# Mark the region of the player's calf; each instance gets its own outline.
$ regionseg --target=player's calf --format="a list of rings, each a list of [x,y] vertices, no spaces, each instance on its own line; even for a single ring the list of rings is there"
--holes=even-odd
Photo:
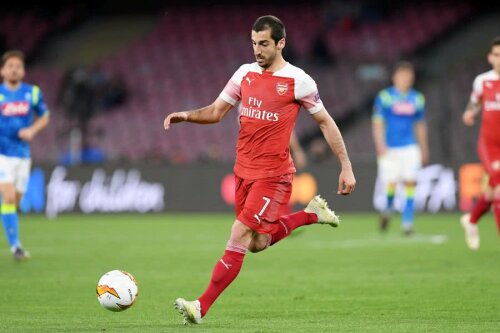
[[[266,249],[270,246],[272,238],[270,235],[266,234],[260,234],[256,233],[253,238],[248,248],[248,250],[252,253],[257,253],[262,251]]]

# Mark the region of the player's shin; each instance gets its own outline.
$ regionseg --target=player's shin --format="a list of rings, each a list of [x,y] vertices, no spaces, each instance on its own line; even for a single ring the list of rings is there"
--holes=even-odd
[[[405,232],[411,232],[413,227],[414,215],[414,201],[415,185],[407,185],[406,188],[406,200],[402,216],[403,228]]]
[[[222,292],[227,288],[238,275],[243,263],[247,248],[236,243],[229,241],[223,256],[217,263],[214,268],[210,282],[206,290],[198,300],[199,300],[201,308],[201,316],[204,317],[211,306]]]
[[[7,204],[3,203],[0,209],[0,212],[2,217],[4,229],[7,237],[8,243],[13,253],[20,245],[19,236],[19,228],[18,217],[15,204]]]
[[[394,202],[395,193],[396,189],[396,184],[392,183],[390,183],[387,185],[386,192],[386,199],[387,199],[386,203],[386,207],[384,212],[383,213],[387,216],[388,216],[392,213]]]

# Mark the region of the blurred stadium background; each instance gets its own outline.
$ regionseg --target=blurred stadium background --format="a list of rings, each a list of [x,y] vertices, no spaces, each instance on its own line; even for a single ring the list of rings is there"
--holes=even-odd
[[[136,2],[110,1],[30,5],[12,2],[0,4],[0,51],[18,48],[27,54],[27,82],[39,84],[52,111],[51,124],[32,142],[33,170],[28,191],[22,203],[21,238],[34,257],[28,264],[8,264],[11,258],[5,245],[0,253],[0,332],[130,332],[180,331],[180,318],[167,308],[176,297],[195,298],[204,287],[233,220],[231,175],[237,131],[237,114],[234,109],[221,124],[206,126],[185,124],[163,131],[163,118],[170,112],[203,106],[212,102],[241,63],[254,61],[250,40],[250,27],[258,15],[273,14],[281,18],[287,27],[286,59],[307,71],[317,81],[322,99],[343,133],[358,182],[355,193],[347,198],[335,195],[339,166],[330,154],[315,123],[302,111],[295,127],[310,163],[296,175],[292,200],[299,209],[317,192],[325,196],[344,221],[339,231],[313,227],[261,255],[247,257],[243,273],[218,302],[202,330],[221,332],[497,332],[499,327],[498,238],[491,215],[481,225],[482,249],[474,254],[466,248],[458,221],[460,211],[467,211],[480,190],[482,171],[477,164],[476,141],[479,128],[467,129],[460,121],[476,75],[489,69],[486,59],[490,39],[500,34],[500,7],[478,1],[327,1],[144,1]],[[412,60],[417,69],[416,87],[426,95],[431,164],[420,173],[417,194],[416,236],[410,239],[401,238],[397,221],[386,236],[378,234],[376,208],[384,198],[377,195],[375,155],[370,125],[373,100],[377,91],[390,84],[391,67],[399,60]],[[139,302],[123,316],[102,311],[94,297],[95,283],[104,272],[117,268],[130,271],[139,281]],[[256,291],[254,281],[263,281]]]
[[[142,211],[153,210],[227,211],[231,209],[230,182],[223,183],[224,176],[230,173],[237,133],[236,112],[232,112],[222,123],[212,126],[182,125],[164,133],[161,122],[167,113],[206,105],[216,97],[240,63],[253,61],[249,33],[254,18],[271,12],[284,20],[288,32],[286,58],[304,69],[317,81],[323,101],[341,129],[358,178],[359,187],[352,199],[338,199],[337,207],[344,210],[372,210],[374,206],[375,158],[370,125],[371,109],[375,93],[390,83],[391,66],[400,59],[413,61],[418,69],[416,87],[426,95],[432,168],[423,176],[426,180],[420,188],[419,209],[442,210],[468,209],[472,195],[477,192],[477,171],[466,185],[465,197],[461,197],[458,184],[461,165],[477,162],[475,144],[478,132],[462,125],[460,116],[466,104],[474,76],[489,68],[485,58],[489,41],[499,32],[500,10],[471,1],[244,1],[237,4],[227,1],[215,1],[208,5],[201,1],[182,1],[162,3],[152,1],[130,2],[103,1],[84,4],[25,6],[3,4],[0,19],[0,49],[17,48],[28,55],[28,82],[39,84],[52,111],[52,123],[32,144],[36,178],[32,184],[50,183],[48,199],[44,199],[39,186],[32,186],[23,206],[24,210],[44,211],[47,200],[50,207],[58,205],[57,211],[81,210],[79,197],[86,184],[94,179],[94,189],[102,185],[100,205],[84,208],[90,211],[114,211],[112,195],[140,176],[145,194],[160,195],[159,202],[141,207]],[[298,177],[293,202],[302,205],[317,190],[332,200],[336,181],[336,161],[327,148],[317,127],[304,111],[300,113],[296,130],[309,158],[309,166],[304,171],[313,177]],[[69,195],[61,202],[51,202],[50,188],[57,192],[71,189],[70,183],[78,185],[73,196]],[[163,194],[156,193],[158,183]],[[189,197],[194,204],[185,205]],[[94,170],[105,170],[96,176]],[[139,172],[130,175],[131,168]]]

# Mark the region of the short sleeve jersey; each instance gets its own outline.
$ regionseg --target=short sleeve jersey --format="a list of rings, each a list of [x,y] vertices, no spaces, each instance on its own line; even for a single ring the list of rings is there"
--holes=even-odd
[[[21,129],[28,127],[33,123],[34,115],[41,116],[47,115],[49,111],[44,100],[41,90],[36,86],[23,83],[14,91],[10,90],[3,84],[0,85],[0,154],[11,157],[30,158],[30,150],[28,142],[21,140],[18,134]]]
[[[500,128],[500,76],[496,71],[492,70],[476,76],[473,85],[473,90],[470,99],[472,103],[480,103],[482,108],[482,121],[481,125],[480,136],[490,142],[500,143],[500,133],[498,129]]]
[[[234,169],[235,174],[244,179],[261,179],[295,172],[289,149],[290,136],[294,127],[301,105],[312,114],[321,111],[323,107],[316,84],[312,78],[299,68],[288,63],[281,69],[275,72],[264,71],[257,63],[243,65],[236,71],[219,96],[229,104],[236,105],[241,99],[241,109],[239,119],[240,127],[236,150],[236,159]]]
[[[383,120],[385,123],[385,133],[386,145],[389,147],[403,147],[409,145],[416,144],[416,140],[414,130],[414,124],[424,120],[425,112],[425,98],[421,93],[413,89],[405,94],[400,93],[395,87],[389,87],[379,92],[375,100],[373,114],[373,120]]]

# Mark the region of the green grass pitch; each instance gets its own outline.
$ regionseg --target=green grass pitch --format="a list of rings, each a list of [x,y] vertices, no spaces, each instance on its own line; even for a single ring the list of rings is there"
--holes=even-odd
[[[223,253],[233,218],[231,214],[101,215],[63,215],[52,221],[40,216],[21,216],[22,240],[33,256],[29,262],[14,263],[3,239],[0,243],[0,332],[478,332],[500,332],[500,244],[492,216],[488,215],[480,224],[482,243],[479,251],[473,252],[466,248],[457,214],[417,215],[416,236],[408,239],[400,235],[398,221],[394,219],[388,234],[382,235],[376,231],[376,214],[344,213],[339,229],[318,225],[306,227],[269,249],[259,254],[248,254],[240,275],[213,306],[201,326],[184,327],[172,304],[176,297],[195,298],[206,288],[213,266]],[[102,274],[113,269],[127,270],[135,276],[139,285],[139,296],[136,304],[124,313],[112,313],[100,307],[95,294],[96,283]]]

